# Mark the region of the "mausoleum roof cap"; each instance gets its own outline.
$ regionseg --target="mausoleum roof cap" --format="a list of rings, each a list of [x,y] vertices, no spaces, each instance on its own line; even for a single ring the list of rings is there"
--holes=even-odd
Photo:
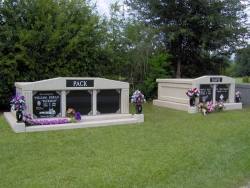
[[[15,86],[20,89],[23,90],[28,90],[32,91],[39,90],[70,90],[91,89],[120,89],[124,88],[129,89],[129,83],[125,82],[107,79],[103,78],[95,77],[57,77],[59,78],[54,78],[50,79],[37,81],[33,82],[15,82]],[[69,81],[70,82],[76,82],[75,86],[79,86],[78,87],[70,86],[66,83]]]

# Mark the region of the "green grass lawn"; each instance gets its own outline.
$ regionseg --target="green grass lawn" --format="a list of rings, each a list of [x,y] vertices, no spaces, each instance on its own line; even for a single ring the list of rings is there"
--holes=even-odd
[[[186,112],[154,106],[150,102],[143,105],[145,123],[92,128],[15,134],[1,114],[0,119],[0,188],[46,188],[50,187],[71,188],[82,187],[91,188],[202,188],[237,188],[247,184],[250,180],[250,107],[245,107],[241,110],[227,111],[219,113],[212,113],[205,116],[201,114],[190,114]],[[130,114],[135,112],[134,106],[130,105]]]
[[[237,84],[238,83],[242,83],[242,77],[236,77],[238,78],[234,78]]]

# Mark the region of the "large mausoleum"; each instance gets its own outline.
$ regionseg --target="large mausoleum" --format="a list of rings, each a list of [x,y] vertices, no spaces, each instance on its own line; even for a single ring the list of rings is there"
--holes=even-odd
[[[66,112],[68,108],[73,108],[82,114],[82,121],[75,124],[34,126],[27,127],[23,126],[22,130],[19,130],[21,126],[20,123],[16,123],[14,112],[4,113],[7,120],[15,132],[26,132],[48,130],[65,129],[107,125],[124,124],[143,122],[144,120],[143,114],[139,115],[135,114],[136,115],[129,114],[129,84],[130,83],[100,78],[80,77],[61,77],[33,82],[15,82],[16,91],[20,93],[25,97],[27,106],[26,112],[30,113],[33,119],[58,118],[66,117]]]

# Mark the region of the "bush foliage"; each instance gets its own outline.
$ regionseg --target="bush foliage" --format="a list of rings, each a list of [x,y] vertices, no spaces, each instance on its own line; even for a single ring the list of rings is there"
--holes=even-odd
[[[11,97],[14,90],[14,82],[35,81],[54,77],[69,76],[98,76],[102,74],[105,66],[103,62],[106,56],[102,46],[105,36],[106,30],[98,16],[94,13],[95,7],[90,5],[87,1],[73,0],[72,1],[60,0],[55,1],[51,0],[33,0],[21,1],[5,0],[0,8],[1,13],[0,36],[0,70],[1,80],[0,105],[3,106],[9,103]]]
[[[242,82],[245,83],[249,83],[250,81],[249,77],[247,76],[245,76],[242,78]]]

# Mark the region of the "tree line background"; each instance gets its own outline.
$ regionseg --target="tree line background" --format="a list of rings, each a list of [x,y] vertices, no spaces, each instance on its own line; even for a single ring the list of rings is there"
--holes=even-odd
[[[8,109],[9,102],[15,90],[14,83],[35,81],[57,77],[99,77],[129,82],[132,90],[141,89],[148,99],[154,99],[157,95],[157,89],[156,78],[193,78],[205,75],[214,75],[221,74],[229,76],[243,76],[250,75],[250,48],[247,44],[249,33],[247,20],[248,16],[245,11],[249,4],[249,0],[229,0],[225,1],[217,0],[127,0],[122,4],[111,4],[109,16],[101,15],[97,10],[95,3],[89,0],[0,0],[0,74],[1,78],[0,87],[0,109]],[[236,61],[230,59],[232,53],[236,53]]]

